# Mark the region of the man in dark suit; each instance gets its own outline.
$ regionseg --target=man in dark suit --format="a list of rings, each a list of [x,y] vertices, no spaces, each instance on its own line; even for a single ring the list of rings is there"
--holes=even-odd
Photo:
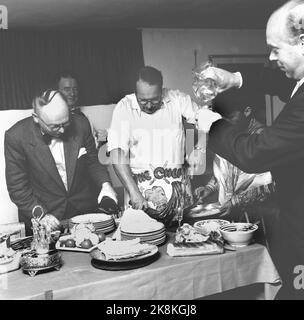
[[[13,202],[17,205],[19,213],[19,220],[25,223],[27,233],[31,232],[31,220],[33,207],[40,204],[48,215],[40,221],[52,229],[58,228],[59,220],[66,219],[76,215],[91,212],[97,209],[98,203],[104,195],[116,198],[115,193],[110,183],[110,179],[106,168],[98,162],[96,149],[89,122],[85,117],[70,113],[67,103],[59,91],[48,90],[40,96],[35,98],[33,102],[33,117],[29,117],[18,122],[6,132],[5,139],[6,179],[8,191]]]
[[[250,135],[244,129],[237,125],[233,125],[222,119],[213,124],[209,133],[209,145],[212,150],[246,172],[255,173],[270,170],[276,182],[280,209],[280,226],[277,239],[278,255],[275,261],[283,281],[283,287],[279,295],[280,299],[304,299],[303,275],[300,270],[304,270],[304,84],[304,1],[290,1],[271,15],[267,25],[266,32],[267,43],[271,50],[269,59],[276,62],[279,68],[285,73],[288,78],[298,80],[297,85],[290,94],[291,98],[272,125],[264,128],[262,132]],[[218,84],[221,92],[233,87],[245,87],[250,80],[236,73],[234,74],[221,69],[212,68],[204,75],[214,79]]]

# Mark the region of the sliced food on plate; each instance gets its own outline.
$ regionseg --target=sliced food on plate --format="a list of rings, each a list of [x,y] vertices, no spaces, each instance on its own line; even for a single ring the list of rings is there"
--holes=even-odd
[[[108,238],[99,244],[95,250],[90,255],[95,259],[110,261],[119,261],[123,259],[135,258],[135,257],[151,255],[158,252],[158,247],[154,245],[146,243],[140,243],[139,239],[127,240],[122,241],[114,240],[110,239],[112,238]]]
[[[200,229],[193,227],[186,223],[177,229],[174,242],[167,245],[167,254],[170,256],[190,256],[194,255],[215,254],[224,253],[223,243],[220,234],[212,232],[205,234]]]

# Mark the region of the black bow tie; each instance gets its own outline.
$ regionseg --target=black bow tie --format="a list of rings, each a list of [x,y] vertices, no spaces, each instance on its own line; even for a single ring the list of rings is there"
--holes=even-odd
[[[64,142],[66,141],[66,137],[65,135],[59,136],[61,137],[56,138],[48,134],[43,134],[42,137],[44,142],[48,145],[50,145],[53,138],[54,139],[58,139],[63,141]]]
[[[43,134],[42,137],[44,142],[48,145],[52,144],[51,143],[51,141],[53,137],[51,135],[47,134]]]

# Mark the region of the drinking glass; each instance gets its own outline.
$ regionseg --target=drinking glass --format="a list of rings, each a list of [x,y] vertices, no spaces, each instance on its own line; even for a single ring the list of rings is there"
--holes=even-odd
[[[210,106],[212,101],[216,96],[218,92],[218,88],[216,83],[213,79],[209,78],[206,78],[203,74],[204,71],[213,66],[213,65],[212,61],[208,61],[201,64],[197,67],[192,70],[194,77],[192,87],[195,96],[200,106]]]

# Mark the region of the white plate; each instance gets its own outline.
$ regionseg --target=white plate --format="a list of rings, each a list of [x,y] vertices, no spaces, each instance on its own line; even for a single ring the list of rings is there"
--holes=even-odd
[[[190,210],[189,215],[191,217],[205,217],[213,215],[218,214],[221,212],[219,203],[214,203],[205,205],[200,204]]]
[[[70,222],[78,224],[81,223],[92,223],[105,222],[111,220],[113,220],[112,216],[102,213],[88,213],[90,214],[85,214],[76,216],[71,218],[70,221]]]
[[[96,232],[109,233],[115,229],[115,226],[114,225],[106,228],[96,228],[95,231]]]
[[[128,236],[138,237],[142,237],[153,236],[160,234],[165,233],[165,228],[161,228],[161,229],[155,231],[149,232],[135,233],[127,232],[121,229],[121,233]]]
[[[80,252],[89,253],[93,250],[98,246],[98,244],[88,249],[81,248],[79,247],[61,247],[59,241],[56,244],[56,248],[57,250],[66,251]]]

